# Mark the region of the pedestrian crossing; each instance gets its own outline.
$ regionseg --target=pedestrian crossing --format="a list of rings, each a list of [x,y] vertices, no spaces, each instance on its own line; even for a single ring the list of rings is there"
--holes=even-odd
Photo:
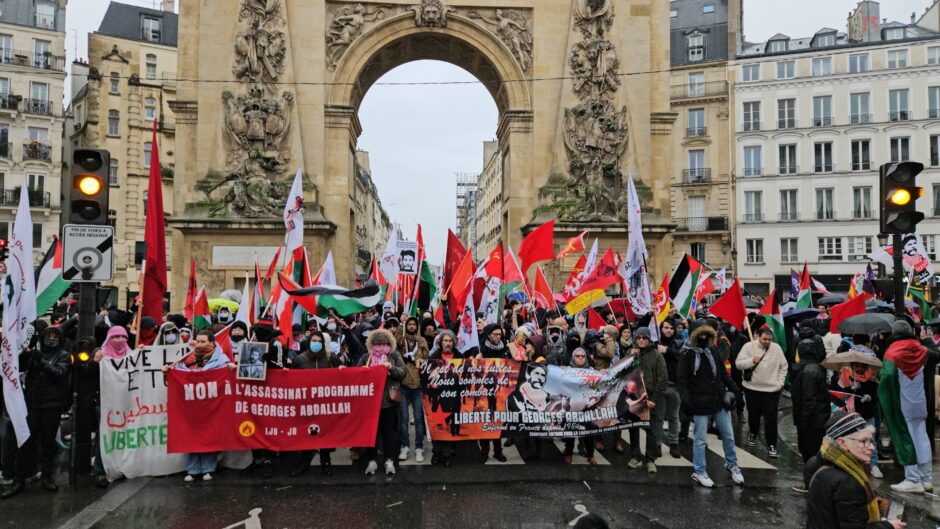
[[[661,444],[660,451],[662,455],[654,461],[657,467],[693,467],[692,462],[684,457],[677,459],[669,455],[669,448],[666,444]],[[647,433],[642,427],[639,431],[639,444],[642,449],[645,450],[647,439]],[[629,442],[629,431],[625,430],[621,432],[621,437],[624,441]]]

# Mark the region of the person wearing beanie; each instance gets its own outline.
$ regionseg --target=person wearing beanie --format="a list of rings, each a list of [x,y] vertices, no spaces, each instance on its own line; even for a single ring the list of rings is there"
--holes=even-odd
[[[754,446],[757,442],[762,417],[764,421],[765,438],[769,457],[778,458],[777,442],[778,444],[777,422],[779,399],[788,371],[788,363],[780,346],[774,342],[772,330],[766,326],[759,329],[756,340],[746,343],[737,356],[735,363],[742,374],[742,383],[745,392],[749,429],[748,446]]]
[[[667,384],[664,396],[663,418],[668,424],[668,430],[665,434],[665,442],[669,447],[670,455],[677,459],[681,458],[678,448],[680,433],[680,408],[681,400],[676,386],[678,365],[682,352],[681,342],[677,339],[673,320],[667,318],[660,324],[660,342],[656,349],[663,355],[665,361],[667,374]],[[688,426],[686,421],[685,433],[687,437]]]
[[[396,431],[399,427],[399,412],[401,401],[393,400],[392,392],[396,389],[400,398],[401,392],[401,383],[407,372],[402,356],[397,350],[396,341],[392,333],[385,329],[379,328],[369,334],[366,344],[367,354],[359,361],[362,367],[381,367],[387,371],[387,380],[384,388],[375,443],[367,448],[366,455],[368,462],[365,475],[374,475],[378,467],[376,460],[377,456],[377,445],[381,437],[385,461],[384,467],[387,477],[396,474],[394,456],[399,450],[400,433]]]
[[[641,327],[633,334],[634,348],[630,350],[630,355],[638,355],[640,367],[642,371],[647,393],[647,406],[650,410],[650,425],[647,430],[645,454],[640,450],[639,431],[636,427],[629,430],[632,457],[628,462],[629,469],[637,468],[645,462],[648,473],[652,474],[658,472],[654,461],[661,456],[661,449],[663,433],[662,429],[665,406],[665,393],[668,381],[667,368],[664,356],[659,352],[651,339],[651,333],[647,327]]]
[[[503,339],[503,329],[499,324],[493,323],[485,325],[479,338],[479,352],[475,357],[483,359],[510,359],[510,351]],[[488,462],[491,444],[495,460],[506,463],[507,459],[504,454],[502,444],[499,439],[483,439],[478,442],[480,451],[479,462],[484,463]],[[495,377],[483,377],[492,382],[484,382],[485,389],[492,391],[492,395],[487,397],[487,408],[494,413],[497,409],[497,400],[495,394],[498,390]]]
[[[792,414],[797,433],[799,450],[804,462],[808,461],[819,450],[825,431],[825,424],[831,414],[829,388],[826,370],[821,364],[826,356],[824,345],[811,326],[803,325],[800,329],[800,334],[803,338],[798,344],[799,363],[793,374],[791,384]]]
[[[399,352],[402,356],[406,367],[406,375],[402,382],[402,401],[400,409],[400,433],[401,447],[399,455],[399,461],[405,461],[409,458],[410,440],[409,435],[410,415],[413,419],[415,428],[415,462],[420,463],[424,462],[425,424],[423,406],[423,395],[420,379],[420,370],[428,360],[429,348],[425,338],[420,335],[418,318],[410,316],[405,321],[401,334],[397,337],[399,342]]]
[[[917,340],[909,323],[903,320],[897,320],[891,324],[892,342],[885,352],[878,391],[884,421],[888,427],[898,463],[904,466],[905,480],[891,486],[893,491],[912,493],[932,492],[932,444],[926,429],[927,410],[924,368],[928,353],[926,348]]]
[[[455,414],[460,411],[461,399],[451,395],[445,396],[449,387],[456,387],[457,382],[461,375],[456,369],[450,369],[444,374],[439,375],[434,371],[449,364],[451,360],[465,358],[456,348],[456,334],[448,329],[442,329],[437,335],[434,345],[429,355],[429,363],[432,370],[430,378],[438,377],[445,383],[438,386],[431,384],[427,390],[431,411],[435,412],[440,409],[449,414],[444,420],[449,429],[449,433],[453,436],[459,435],[460,424],[456,422]],[[440,464],[446,467],[451,467],[456,450],[456,441],[441,441],[432,439],[432,465]]]
[[[907,525],[903,522],[890,522],[881,520],[877,497],[867,472],[875,442],[873,431],[863,417],[856,413],[840,412],[833,414],[826,424],[825,436],[819,453],[810,459],[804,468],[804,480],[809,491],[807,501],[808,529],[858,528],[873,529],[903,529]]]

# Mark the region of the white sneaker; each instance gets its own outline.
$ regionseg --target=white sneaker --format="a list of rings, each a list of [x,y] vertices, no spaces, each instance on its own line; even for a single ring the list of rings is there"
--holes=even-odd
[[[377,469],[377,464],[375,460],[370,460],[366,468],[365,473],[367,475],[373,475],[376,473]]]
[[[415,448],[415,461],[418,463],[423,463],[424,461],[424,456],[423,449],[419,448]]]
[[[714,483],[712,479],[708,475],[703,473],[704,474],[692,473],[692,480],[698,482],[702,487],[710,488],[714,487]]]
[[[740,485],[744,485],[744,477],[740,469],[737,465],[732,465],[726,468],[730,474],[734,483]]]
[[[407,447],[402,447],[400,451],[398,459],[401,461],[405,461],[408,459],[409,453],[409,448]]]
[[[928,482],[922,482],[922,488],[923,486],[925,492],[929,493],[933,493],[933,487],[932,483]]]
[[[884,477],[882,472],[879,468],[878,466],[873,466],[871,469],[871,477],[880,479]]]
[[[387,476],[389,476],[394,475],[396,471],[394,463],[391,459],[386,459],[385,464],[385,472]]]
[[[184,482],[193,482],[195,479],[196,478],[192,475],[187,474],[184,479]]]
[[[897,492],[920,494],[924,493],[924,487],[919,483],[915,483],[905,479],[901,482],[897,484],[893,484],[889,487],[893,490]]]
[[[209,481],[213,480],[213,477],[211,473],[207,473],[203,475],[202,480],[205,481]]]

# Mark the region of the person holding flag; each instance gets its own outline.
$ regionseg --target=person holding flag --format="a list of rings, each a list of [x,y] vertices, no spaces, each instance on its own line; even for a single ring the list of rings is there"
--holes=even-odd
[[[770,327],[765,326],[758,329],[757,338],[744,345],[736,359],[736,367],[742,371],[744,391],[748,417],[749,435],[746,442],[748,446],[755,446],[763,417],[765,436],[769,457],[775,458],[779,457],[777,446],[778,440],[778,432],[777,421],[780,395],[788,372],[788,363],[782,349],[774,340],[774,334]]]

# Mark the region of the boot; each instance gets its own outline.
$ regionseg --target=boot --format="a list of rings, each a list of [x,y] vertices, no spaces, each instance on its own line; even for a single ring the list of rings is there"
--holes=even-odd
[[[46,491],[55,493],[59,490],[58,486],[54,481],[50,474],[48,477],[44,471],[41,481],[41,487]]]
[[[26,487],[25,482],[21,481],[15,481],[13,485],[2,493],[0,495],[0,499],[8,499],[13,497],[25,491]]]

